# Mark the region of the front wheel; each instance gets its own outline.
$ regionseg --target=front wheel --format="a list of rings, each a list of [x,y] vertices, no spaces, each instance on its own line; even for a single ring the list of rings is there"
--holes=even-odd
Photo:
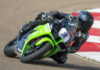
[[[14,47],[16,43],[17,38],[15,38],[9,42],[5,47],[4,50],[4,54],[9,57],[16,57],[16,53],[14,51]]]
[[[22,62],[26,63],[32,61],[33,61],[40,58],[46,53],[53,48],[52,47],[52,46],[48,41],[45,45],[38,50],[26,56],[22,56],[20,57],[21,61]]]

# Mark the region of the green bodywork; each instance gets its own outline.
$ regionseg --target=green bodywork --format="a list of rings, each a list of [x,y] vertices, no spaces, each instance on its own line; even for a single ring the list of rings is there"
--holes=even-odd
[[[48,23],[44,25],[40,25],[34,28],[35,31],[30,34],[29,35],[27,39],[26,41],[25,39],[25,42],[21,55],[25,55],[24,54],[27,50],[31,49],[29,43],[30,41],[41,36],[46,35],[48,35],[52,38],[46,37],[46,36],[42,38],[37,42],[35,44],[36,48],[37,47],[43,43],[46,42],[50,42],[53,48],[53,49],[48,52],[45,54],[44,54],[42,58],[51,56],[55,54],[56,54],[56,53],[61,51],[61,49],[58,45],[61,41],[62,43],[62,39],[61,39],[58,41],[55,40],[51,32],[51,30],[49,24],[50,23]],[[56,49],[55,47],[56,45]]]

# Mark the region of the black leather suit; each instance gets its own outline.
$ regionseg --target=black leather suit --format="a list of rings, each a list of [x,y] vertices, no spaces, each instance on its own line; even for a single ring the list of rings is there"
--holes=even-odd
[[[52,11],[48,13],[41,12],[43,13],[41,13],[36,17],[35,21],[30,21],[29,24],[25,24],[20,31],[20,35],[22,36],[24,34],[28,31],[39,25],[42,25],[49,22],[49,23],[53,24],[51,23],[55,23],[55,27],[56,26],[58,30],[61,28],[63,28],[64,24],[62,23],[61,25],[57,26],[56,25],[57,24],[55,20],[55,22],[52,22],[56,19],[61,20],[59,19],[69,20],[75,23],[79,24],[79,20],[78,22],[77,18],[70,14],[63,13],[56,11]],[[70,53],[74,53],[78,51],[83,44],[85,43],[88,38],[89,37],[88,32],[84,33],[81,32],[79,28],[79,26],[76,32],[75,31],[75,35],[74,38],[70,41],[74,41],[74,42],[71,46],[71,48],[70,46],[68,52]]]

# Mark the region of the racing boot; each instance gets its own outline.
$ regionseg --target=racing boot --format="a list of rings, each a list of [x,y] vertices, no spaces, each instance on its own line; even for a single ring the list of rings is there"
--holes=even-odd
[[[75,53],[81,48],[79,47],[69,47],[68,49],[68,53]]]

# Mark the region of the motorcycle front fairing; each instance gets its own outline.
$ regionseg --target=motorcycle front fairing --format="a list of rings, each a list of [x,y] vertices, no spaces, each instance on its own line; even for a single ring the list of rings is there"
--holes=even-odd
[[[35,30],[30,30],[30,31],[23,35],[23,36],[20,41],[19,36],[18,34],[16,44],[14,48],[16,53],[20,56],[21,56],[22,51],[26,40],[28,39],[28,35],[34,31]]]
[[[56,42],[54,39],[51,32],[51,29],[50,29],[49,23],[45,24],[45,25],[40,25],[34,28],[33,31],[31,31],[27,33],[22,38],[21,40],[17,39],[17,47],[16,47],[17,49],[20,52],[21,55],[24,55],[24,53],[26,53],[27,51],[30,50],[31,48],[30,48],[29,42],[34,39],[37,39],[37,38],[42,37],[38,42],[35,43],[35,46],[41,45],[42,43],[47,42],[47,41],[50,42],[53,48],[55,48],[54,42],[55,42],[56,45],[63,40],[59,41],[59,42]],[[58,47],[52,55],[60,50]],[[47,37],[47,36],[50,36],[51,38]],[[46,35],[48,35],[46,36]],[[53,41],[55,41],[53,42]],[[43,36],[43,37],[42,36]],[[53,40],[53,41],[52,41]]]

